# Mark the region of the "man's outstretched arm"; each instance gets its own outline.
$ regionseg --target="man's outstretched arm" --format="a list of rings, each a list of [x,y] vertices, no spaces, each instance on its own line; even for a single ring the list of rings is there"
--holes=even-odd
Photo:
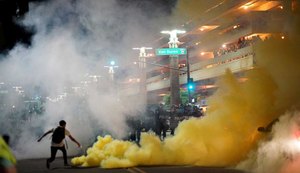
[[[71,135],[69,135],[69,138],[79,146],[77,147],[81,147],[81,144]]]

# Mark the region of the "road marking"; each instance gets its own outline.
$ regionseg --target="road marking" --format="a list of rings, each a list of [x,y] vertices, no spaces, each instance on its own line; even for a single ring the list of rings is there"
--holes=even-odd
[[[136,167],[133,168],[133,169],[140,173],[147,173],[141,169],[140,169]]]
[[[148,173],[144,171],[143,170],[136,167],[132,167],[134,168],[127,168],[127,171],[131,173]]]
[[[127,168],[127,172],[128,171],[131,173],[136,173],[133,169],[129,168]]]

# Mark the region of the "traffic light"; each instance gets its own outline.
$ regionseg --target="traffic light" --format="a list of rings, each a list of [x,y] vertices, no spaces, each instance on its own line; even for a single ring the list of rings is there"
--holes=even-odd
[[[193,82],[193,78],[189,78],[187,86],[187,88],[189,91],[193,91],[195,88],[195,83]]]

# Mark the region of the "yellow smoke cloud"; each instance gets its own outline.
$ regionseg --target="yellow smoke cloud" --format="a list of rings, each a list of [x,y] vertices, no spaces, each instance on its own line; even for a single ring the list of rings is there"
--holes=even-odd
[[[232,74],[228,71],[218,85],[222,86],[209,101],[210,106],[208,110],[208,115],[200,119],[194,118],[180,123],[173,137],[169,137],[162,142],[158,137],[153,134],[143,133],[141,136],[140,147],[133,143],[127,141],[113,140],[111,136],[99,137],[97,142],[93,146],[87,150],[87,156],[83,156],[71,159],[74,165],[87,166],[100,166],[105,168],[128,167],[139,165],[194,165],[217,166],[231,166],[237,163],[246,157],[247,153],[254,147],[258,138],[257,127],[268,123],[277,115],[275,110],[270,110],[274,107],[276,86],[269,76],[265,74],[259,69],[252,71],[250,76],[255,77],[254,80],[250,79],[245,83],[241,84],[234,78]]]
[[[295,38],[285,39],[286,40],[275,39],[271,39],[255,46],[256,52],[255,57],[256,67],[245,74],[247,79],[244,83],[238,82],[229,69],[218,83],[219,88],[209,100],[209,108],[206,116],[202,118],[192,118],[180,123],[175,132],[175,136],[168,137],[164,141],[160,141],[158,137],[153,134],[147,133],[142,133],[141,137],[140,146],[131,142],[112,139],[112,136],[99,137],[97,142],[87,150],[87,155],[73,158],[71,163],[78,166],[100,166],[104,168],[109,168],[130,167],[140,165],[192,165],[215,166],[233,166],[242,160],[246,158],[249,152],[257,147],[257,141],[262,137],[257,131],[258,126],[264,126],[287,111],[292,109],[299,110],[300,100],[300,70],[299,66],[300,62],[300,58],[298,53],[299,47],[299,39]]]

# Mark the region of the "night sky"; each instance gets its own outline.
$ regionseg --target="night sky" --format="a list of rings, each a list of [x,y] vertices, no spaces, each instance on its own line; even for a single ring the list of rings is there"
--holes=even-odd
[[[22,43],[25,45],[30,45],[30,38],[33,33],[33,31],[27,30],[14,22],[16,18],[20,18],[29,10],[28,5],[28,1],[30,0],[0,0],[0,22],[1,26],[0,35],[0,52],[3,53],[7,52],[10,49],[18,42]]]
[[[31,39],[34,34],[34,28],[25,28],[15,22],[17,18],[19,20],[30,10],[29,5],[30,2],[37,2],[48,1],[46,0],[0,0],[0,54],[5,54],[17,44],[15,43],[20,43],[26,46],[30,46],[31,42]],[[129,6],[134,5],[143,10],[149,18],[158,18],[156,11],[164,11],[166,16],[167,15],[171,14],[171,10],[176,4],[177,0],[118,0],[120,5]],[[147,7],[155,5],[158,8],[152,8],[150,9]],[[78,0],[71,0],[76,1]]]

